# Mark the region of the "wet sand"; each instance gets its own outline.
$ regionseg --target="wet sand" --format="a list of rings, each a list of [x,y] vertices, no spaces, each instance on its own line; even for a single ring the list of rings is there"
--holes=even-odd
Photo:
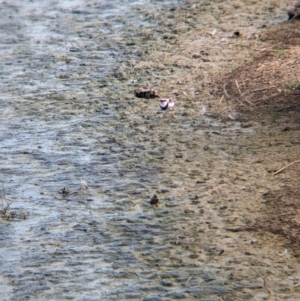
[[[257,49],[262,49],[267,45],[259,37],[261,33],[277,25],[286,18],[285,7],[278,1],[224,2],[190,1],[183,5],[139,6],[125,18],[114,16],[112,25],[98,19],[96,3],[90,2],[85,7],[61,8],[53,11],[29,9],[4,4],[6,28],[1,34],[7,41],[1,45],[7,55],[1,58],[2,76],[1,145],[0,154],[2,162],[1,175],[3,204],[13,201],[9,217],[2,216],[0,296],[2,300],[283,300],[298,300],[298,260],[287,248],[287,241],[280,236],[266,232],[246,231],[247,222],[260,216],[265,201],[264,196],[269,190],[282,187],[282,178],[274,177],[269,169],[287,150],[287,142],[297,138],[297,132],[288,132],[280,137],[274,124],[244,121],[239,112],[231,112],[228,105],[214,95],[212,83],[216,76],[234,69],[256,56]],[[176,96],[175,114],[160,111],[157,99],[146,100],[134,97],[133,90],[141,86],[157,89],[161,96]],[[20,23],[8,21],[11,15],[23,17],[29,23],[42,18],[51,28],[52,36],[40,41]],[[150,205],[152,194],[158,194],[158,206]],[[297,144],[289,144],[288,152],[297,153]],[[88,182],[89,188],[80,190],[81,178]],[[242,31],[241,38],[231,37],[236,30]],[[229,112],[238,115],[235,121],[228,116]],[[200,114],[204,105],[208,109],[205,115]],[[113,61],[115,66],[112,70],[106,67]]]

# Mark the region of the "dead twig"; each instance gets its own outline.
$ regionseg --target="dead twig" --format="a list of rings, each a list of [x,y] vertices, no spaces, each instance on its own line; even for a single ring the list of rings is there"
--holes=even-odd
[[[247,90],[240,96],[243,96],[248,93],[252,93],[255,92],[269,89],[274,88],[276,88],[276,86],[268,86],[270,87],[266,87],[253,90]]]
[[[236,86],[242,98],[242,96],[246,93],[242,93],[237,80],[235,80]],[[254,104],[251,102],[246,98],[244,100],[249,104],[253,106]]]
[[[219,104],[221,104],[223,99],[224,99],[224,93],[219,102]]]
[[[228,98],[230,98],[229,94],[227,92],[226,87],[227,83],[225,83],[223,87],[224,92]]]
[[[245,101],[249,104],[253,106],[254,106],[254,104],[246,98],[245,97]]]
[[[7,217],[11,216],[10,215],[11,209],[10,207],[13,202],[13,201],[9,202],[6,202],[6,205],[4,209],[3,207],[3,214]]]
[[[274,50],[275,49],[270,49],[264,48],[262,49],[254,48],[255,51],[268,52],[273,52]]]
[[[8,217],[10,216],[11,208],[10,209],[11,204],[15,201],[10,201],[10,202],[6,200],[6,195],[4,186],[2,183],[3,189],[3,197],[1,197],[2,201],[2,213],[7,217]],[[4,200],[6,204],[4,207]]]
[[[2,182],[3,192],[3,197],[1,197],[2,203],[2,210],[4,210],[4,207],[3,198],[6,203],[7,203],[5,195],[6,195],[5,190],[5,188]]]
[[[281,172],[287,168],[288,167],[294,164],[295,163],[296,163],[300,162],[300,160],[298,160],[291,162],[291,163],[284,167],[273,173],[273,175],[275,175]]]
[[[237,101],[243,106],[248,107],[246,105],[237,98]]]
[[[261,274],[256,271],[254,271],[257,275],[263,279],[263,285],[264,287],[268,292],[270,295],[271,293],[266,284],[266,278],[268,277],[263,277]]]
[[[266,98],[259,99],[254,102],[258,103],[261,102],[266,101],[274,97],[280,93],[275,93],[271,95]]]
[[[241,91],[237,80],[235,80],[236,85],[238,90],[240,94],[241,96],[242,94],[242,92]]]

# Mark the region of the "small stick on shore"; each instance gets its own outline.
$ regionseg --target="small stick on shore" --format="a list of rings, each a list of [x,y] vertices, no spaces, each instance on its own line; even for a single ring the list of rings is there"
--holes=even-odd
[[[274,88],[276,88],[276,86],[267,86],[269,87],[265,87],[253,90],[247,90],[241,95],[243,96],[248,93],[251,93],[264,90]]]
[[[248,106],[243,103],[237,98],[236,100],[243,106],[247,107]]]
[[[239,85],[237,80],[235,80],[236,86],[241,96],[242,97],[245,93],[246,92],[242,93]],[[245,101],[249,104],[253,106],[254,104],[248,100],[246,98]]]
[[[267,276],[265,277],[264,277],[259,273],[256,271],[255,272],[256,274],[263,279],[263,285],[264,287],[268,292],[270,295],[271,293],[266,284],[266,280]]]
[[[237,80],[235,80],[236,85],[238,90],[241,96],[242,95],[243,95],[241,91]]]
[[[227,83],[225,83],[225,85],[223,87],[225,93],[228,98],[230,98],[230,97],[227,92],[226,87]]]
[[[295,163],[300,162],[300,160],[298,160],[291,162],[291,163],[284,167],[273,173],[273,175],[275,175],[281,172],[287,168],[288,167],[294,164]]]
[[[254,104],[248,100],[247,99],[246,97],[245,100],[248,104],[249,104],[253,106],[254,106]]]

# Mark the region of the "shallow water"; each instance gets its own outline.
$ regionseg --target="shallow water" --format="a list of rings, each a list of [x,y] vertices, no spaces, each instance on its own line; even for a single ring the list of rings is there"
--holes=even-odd
[[[0,300],[172,300],[177,299],[217,300],[223,296],[251,299],[256,288],[258,296],[264,289],[254,272],[249,271],[248,255],[243,248],[251,243],[252,234],[228,232],[226,228],[237,224],[243,217],[240,211],[251,204],[236,205],[240,199],[246,200],[253,194],[261,195],[266,189],[266,183],[256,183],[256,179],[266,172],[259,165],[245,178],[245,166],[252,163],[257,149],[251,145],[251,138],[258,133],[253,127],[243,128],[238,121],[223,120],[210,114],[202,116],[194,112],[185,112],[183,107],[176,109],[175,116],[158,110],[157,100],[133,99],[131,90],[153,75],[141,79],[128,77],[121,64],[135,64],[144,53],[134,39],[142,35],[144,28],[157,26],[155,16],[160,12],[166,12],[182,3],[175,1],[165,4],[161,1],[151,1],[146,7],[143,1],[86,2],[79,1],[14,1],[13,5],[2,2],[2,24],[0,33],[1,97],[1,143],[0,147],[2,194],[3,204],[12,201],[10,218],[1,220]],[[153,207],[148,203],[154,193],[159,194],[159,207]],[[80,190],[81,178],[89,184],[89,190]],[[230,257],[222,256],[225,248]],[[61,193],[64,187],[68,194]]]

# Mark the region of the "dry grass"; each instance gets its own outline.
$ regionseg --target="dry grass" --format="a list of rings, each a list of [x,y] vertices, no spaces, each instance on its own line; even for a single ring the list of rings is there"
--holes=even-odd
[[[260,110],[263,106],[270,105],[275,101],[282,104],[289,100],[288,94],[298,94],[297,90],[300,86],[300,71],[299,67],[300,47],[300,37],[299,22],[297,23],[288,23],[264,33],[261,39],[269,42],[269,47],[257,50],[257,57],[253,60],[242,65],[231,72],[216,77],[213,86],[216,95],[221,98],[223,103],[227,103],[230,107],[234,107],[242,112],[246,113],[250,111],[254,112]]]
[[[300,70],[299,66],[300,50],[300,22],[287,23],[263,34],[262,39],[268,43],[268,48],[257,50],[258,56],[251,61],[226,74],[216,78],[214,85],[216,95],[228,106],[236,109],[248,120],[267,121],[271,114],[285,115],[288,119],[288,123],[281,124],[279,119],[274,119],[274,125],[289,130],[299,131],[300,113]],[[293,154],[287,153],[283,156],[289,164],[282,162],[282,168],[278,168],[274,173],[276,177],[283,173],[292,173],[292,177],[283,177],[283,181],[288,182],[279,189],[270,190],[264,197],[266,201],[265,210],[260,217],[249,225],[249,229],[265,230],[282,235],[296,245],[300,244],[300,190],[298,186],[299,180],[299,165],[293,163],[298,163],[300,159]]]
[[[246,106],[253,106],[258,105],[280,94],[280,93],[300,80],[299,64],[298,63],[300,55],[300,47],[293,49],[284,50],[283,54],[279,57],[275,55],[276,51],[268,52],[257,59],[238,68],[233,72],[227,75],[221,80],[221,84],[218,88],[219,90],[219,94],[223,94],[226,99],[236,101],[239,105]]]

